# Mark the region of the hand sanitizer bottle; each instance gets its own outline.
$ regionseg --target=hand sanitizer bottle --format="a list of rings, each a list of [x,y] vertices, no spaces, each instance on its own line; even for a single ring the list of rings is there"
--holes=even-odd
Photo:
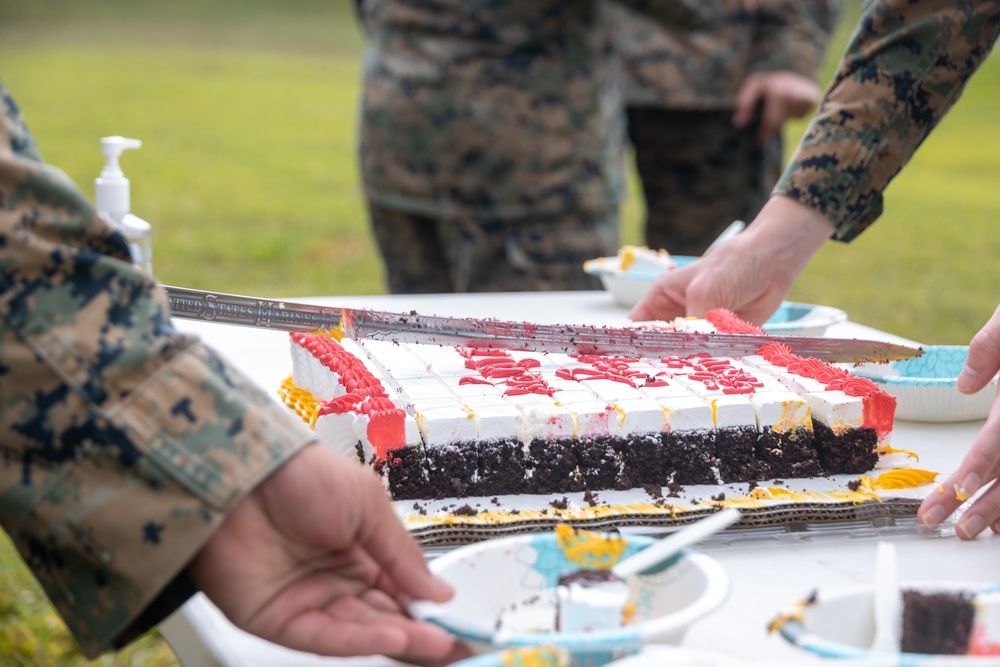
[[[101,144],[106,163],[100,175],[95,181],[95,202],[98,213],[125,236],[134,264],[152,276],[152,232],[150,224],[130,212],[130,182],[124,175],[119,165],[119,158],[123,150],[141,148],[141,141],[117,136],[110,136],[101,138]]]

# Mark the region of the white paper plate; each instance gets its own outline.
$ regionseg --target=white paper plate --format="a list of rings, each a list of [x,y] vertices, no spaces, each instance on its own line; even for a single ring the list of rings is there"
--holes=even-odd
[[[574,655],[567,653],[556,657],[555,652],[549,652],[550,647],[538,656],[519,654],[524,649],[509,649],[481,655],[456,663],[451,667],[530,667],[539,667],[544,664],[553,667],[624,667],[742,667],[746,664],[738,658],[716,653],[671,646],[651,645],[640,648],[636,653],[619,658],[611,657],[607,663],[588,659],[574,659]]]
[[[870,585],[831,590],[820,589],[812,595],[813,599],[776,621],[776,629],[786,641],[817,656],[840,659],[873,659],[889,656],[892,661],[884,664],[896,667],[968,667],[1000,664],[1000,655],[954,656],[877,652],[870,649],[874,636],[874,613],[873,590]],[[934,592],[996,591],[996,585],[991,583],[950,581],[952,582],[901,582],[901,589]],[[994,610],[989,610],[991,622]]]
[[[627,306],[634,306],[643,296],[661,271],[635,270],[624,270],[620,269],[621,261],[616,255],[589,260],[584,263],[584,271],[589,274],[600,278],[605,288],[618,303]],[[671,256],[677,267],[682,267],[694,261],[697,257],[687,256]]]
[[[659,571],[634,577],[632,599],[637,600],[632,624],[590,632],[527,632],[515,634],[496,627],[502,611],[530,600],[555,587],[560,575],[579,569],[579,565],[569,560],[553,532],[493,539],[458,548],[436,558],[429,563],[431,570],[456,588],[456,596],[446,604],[418,602],[411,606],[412,615],[439,624],[480,652],[516,646],[554,645],[565,648],[574,654],[605,654],[609,651],[637,650],[644,644],[679,644],[690,624],[717,608],[728,594],[728,576],[713,558],[691,551],[683,551]],[[621,536],[616,534],[611,538],[627,540],[622,559],[654,542],[653,538],[642,536]]]
[[[955,422],[985,419],[997,396],[997,381],[996,377],[981,391],[971,395],[962,394],[957,390],[956,381],[968,355],[968,346],[925,346],[923,355],[916,358],[884,364],[863,364],[853,369],[853,374],[873,380],[885,391],[897,398],[896,418],[922,422]]]

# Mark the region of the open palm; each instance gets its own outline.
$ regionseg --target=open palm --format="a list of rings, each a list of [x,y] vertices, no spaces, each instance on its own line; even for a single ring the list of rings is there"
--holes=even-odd
[[[405,602],[409,597],[444,602],[453,595],[449,586],[429,573],[421,550],[400,523],[376,477],[370,471],[317,445],[302,450],[238,504],[188,568],[196,584],[236,626],[261,637],[294,649],[334,656],[385,654],[421,662],[445,660],[457,647],[447,633],[432,625],[414,620],[405,615]]]

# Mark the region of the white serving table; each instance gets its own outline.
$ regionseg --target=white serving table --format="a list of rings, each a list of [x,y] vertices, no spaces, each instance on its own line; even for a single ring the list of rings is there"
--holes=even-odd
[[[927,534],[914,526],[860,523],[824,530],[797,532],[757,531],[707,542],[703,547],[726,568],[732,584],[728,599],[718,610],[691,626],[681,646],[757,661],[768,660],[772,666],[819,663],[819,659],[787,644],[781,637],[766,634],[767,622],[816,588],[850,586],[872,583],[877,541],[890,540],[897,544],[900,577],[904,580],[959,579],[965,581],[998,581],[1000,540],[990,535],[965,543],[946,530]],[[405,312],[555,323],[617,324],[626,321],[627,309],[614,303],[606,292],[561,292],[551,293],[343,297],[298,299],[312,303]],[[401,664],[382,657],[337,659],[290,651],[250,635],[233,626],[204,596],[198,594],[159,628],[185,667],[384,667]],[[197,334],[232,361],[261,386],[274,393],[291,370],[287,333],[176,319],[177,329]],[[919,467],[946,473],[954,469],[984,422],[929,424],[896,421],[892,445],[920,453]],[[826,335],[834,337],[878,339],[904,343],[913,342],[849,321],[831,326]]]

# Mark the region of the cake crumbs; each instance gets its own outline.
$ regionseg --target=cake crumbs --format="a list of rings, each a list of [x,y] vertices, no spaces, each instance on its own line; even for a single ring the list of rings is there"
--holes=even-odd
[[[597,506],[600,502],[600,501],[596,493],[592,492],[589,488],[584,493],[583,499],[592,507]]]
[[[680,494],[683,490],[682,486],[676,482],[669,482],[666,487],[668,491],[667,497],[679,498]]]
[[[501,504],[498,498],[496,497],[492,497],[490,501],[491,503],[495,505],[500,506]]]
[[[663,493],[661,485],[647,484],[642,486],[646,493],[652,498],[658,500],[663,500]]]
[[[724,492],[720,492],[720,493],[714,496],[710,496],[713,501],[722,502],[726,499],[726,495]]]
[[[850,491],[855,492],[861,487],[861,482],[860,478],[855,480],[852,480],[847,483],[847,486]]]
[[[748,483],[748,492],[752,491],[758,487],[758,484],[756,480],[750,480]]]
[[[480,511],[472,507],[468,504],[466,504],[460,507],[459,507],[452,512],[455,514],[461,516],[476,516]]]
[[[415,511],[421,515],[426,516],[427,512],[424,506],[423,506],[418,503],[414,503],[413,508]]]
[[[549,504],[555,509],[564,510],[568,509],[569,501],[568,503],[568,498],[564,496],[562,499],[555,499],[551,500]]]

